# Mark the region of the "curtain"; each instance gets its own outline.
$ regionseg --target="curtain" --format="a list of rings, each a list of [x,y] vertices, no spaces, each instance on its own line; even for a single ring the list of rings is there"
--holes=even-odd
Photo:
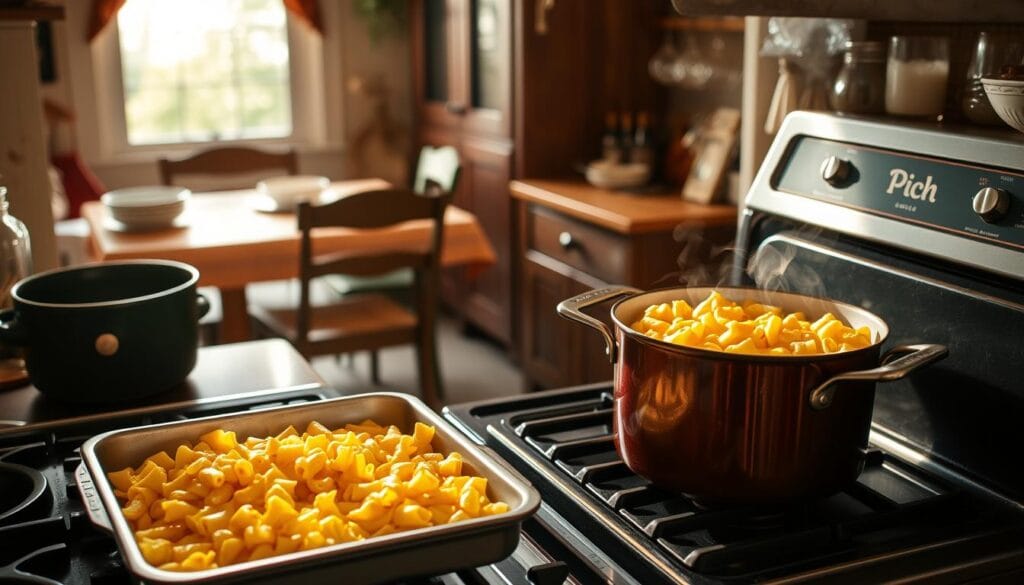
[[[87,36],[90,43],[107,25],[116,15],[126,0],[93,0],[92,9]],[[295,16],[321,34],[323,34],[323,26],[317,4],[317,0],[283,0],[285,8]]]

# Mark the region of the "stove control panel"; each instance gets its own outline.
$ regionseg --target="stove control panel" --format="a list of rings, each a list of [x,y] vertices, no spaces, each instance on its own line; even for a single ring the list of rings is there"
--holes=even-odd
[[[1024,172],[1000,169],[806,136],[799,136],[790,143],[788,151],[772,177],[772,186],[776,191],[815,199],[1017,250],[1024,250]]]

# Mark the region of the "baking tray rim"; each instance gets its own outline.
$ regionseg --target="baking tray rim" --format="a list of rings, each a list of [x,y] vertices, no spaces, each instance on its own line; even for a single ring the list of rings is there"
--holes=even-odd
[[[81,457],[102,507],[97,512],[105,516],[112,534],[125,560],[126,568],[139,578],[148,582],[174,584],[242,579],[257,574],[264,576],[289,570],[292,565],[320,566],[381,553],[392,547],[399,551],[409,546],[472,532],[488,533],[498,529],[514,530],[517,537],[521,523],[540,507],[541,496],[529,482],[491,451],[477,445],[414,396],[392,392],[374,392],[293,405],[286,405],[254,411],[241,411],[205,417],[111,430],[87,439],[81,447]],[[185,572],[162,570],[148,563],[142,556],[131,529],[120,510],[120,506],[103,469],[97,449],[106,441],[118,436],[136,434],[172,427],[190,427],[214,422],[266,416],[282,411],[329,409],[336,404],[381,399],[403,400],[419,420],[435,426],[435,432],[454,444],[467,463],[489,480],[496,476],[509,485],[520,499],[519,504],[505,513],[471,519],[456,523],[422,528],[280,555],[218,568]]]

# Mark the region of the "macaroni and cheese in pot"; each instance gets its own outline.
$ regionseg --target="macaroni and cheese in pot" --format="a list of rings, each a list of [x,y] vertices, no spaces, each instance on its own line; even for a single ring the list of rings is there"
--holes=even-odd
[[[815,409],[810,402],[813,389],[836,375],[875,368],[880,364],[880,345],[889,333],[883,320],[860,307],[802,295],[734,287],[690,287],[640,292],[623,286],[588,292],[562,303],[562,314],[600,329],[572,312],[615,297],[626,296],[610,309],[615,331],[606,330],[614,363],[614,434],[616,447],[627,467],[663,489],[684,493],[705,505],[765,505],[834,492],[856,478],[862,466],[874,398],[874,380],[844,382],[826,409]]]

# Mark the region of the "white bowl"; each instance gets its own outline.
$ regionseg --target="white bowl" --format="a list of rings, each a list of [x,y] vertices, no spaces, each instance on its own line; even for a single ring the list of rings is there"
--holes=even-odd
[[[112,219],[131,229],[149,229],[170,226],[184,211],[191,193],[188,189],[170,186],[141,186],[110,191],[101,196],[101,201],[107,208]]]
[[[602,160],[589,164],[586,170],[586,180],[599,188],[618,189],[636,187],[646,184],[650,177],[650,168],[647,164],[637,163],[620,164]]]
[[[257,192],[273,200],[278,208],[291,208],[301,202],[314,201],[319,198],[321,193],[330,186],[330,181],[327,177],[308,175],[289,175],[269,178],[258,183],[256,187]]]
[[[994,110],[1003,121],[1020,132],[1024,132],[1024,80],[1012,80],[984,77],[982,81],[986,94]]]

